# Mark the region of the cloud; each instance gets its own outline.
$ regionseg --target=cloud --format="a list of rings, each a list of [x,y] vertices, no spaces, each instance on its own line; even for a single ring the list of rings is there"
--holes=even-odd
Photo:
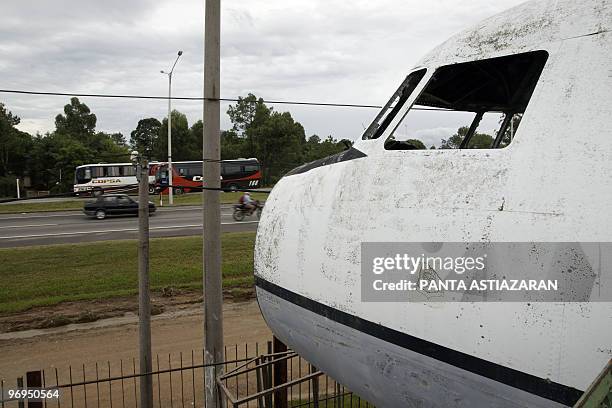
[[[289,2],[278,0],[233,0],[222,3],[222,97],[234,97],[251,92],[267,99],[378,104],[384,103],[403,78],[423,54],[456,32],[520,2],[516,0],[458,2],[449,0],[430,1],[425,8],[420,0],[351,1],[297,0]],[[203,0],[109,0],[102,2],[67,0],[44,2],[32,0],[3,0],[0,22],[0,89],[163,95],[167,93],[167,78],[158,71],[169,68],[180,48],[184,51],[173,78],[173,95],[201,96],[203,80]],[[304,125],[307,133],[355,139],[377,112],[366,109],[313,108],[283,106],[275,108],[288,111]],[[98,129],[129,134],[141,118],[153,116],[163,118],[167,111],[166,101],[120,100],[81,98],[98,116]],[[21,129],[31,132],[52,130],[54,118],[69,98],[24,96],[1,94],[0,100],[22,119]],[[174,107],[186,113],[191,124],[202,117],[201,102],[175,101]],[[222,127],[230,127],[228,116],[222,115]]]

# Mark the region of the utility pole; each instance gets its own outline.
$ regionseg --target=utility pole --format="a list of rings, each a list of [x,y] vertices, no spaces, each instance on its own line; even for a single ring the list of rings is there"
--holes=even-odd
[[[219,190],[203,190],[203,238],[204,306],[205,364],[219,363],[223,362],[223,329],[221,257],[220,228],[220,207]],[[220,26],[220,0],[205,0],[205,41],[204,64],[203,161],[204,187],[220,188]],[[222,365],[205,368],[205,400],[207,408],[219,408],[223,406],[216,384],[216,377],[220,372]]]
[[[151,338],[150,315],[151,317],[150,296],[149,289],[150,285],[149,280],[149,192],[148,161],[136,152],[132,152],[132,160],[136,162],[136,172],[139,183],[139,195],[138,206],[139,228],[138,263],[139,299],[139,355],[140,373],[148,373],[152,372]],[[145,408],[153,408],[153,396],[152,377],[150,375],[140,377],[140,407]]]
[[[168,119],[167,123],[168,127],[167,136],[168,158],[168,165],[169,205],[173,205],[173,175],[172,154],[171,131],[171,91],[172,77],[174,69],[179,59],[183,53],[183,51],[178,51],[176,59],[169,73],[163,70],[160,73],[168,75]]]

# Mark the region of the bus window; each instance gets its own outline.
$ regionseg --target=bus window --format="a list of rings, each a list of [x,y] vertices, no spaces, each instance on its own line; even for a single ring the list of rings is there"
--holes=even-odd
[[[232,175],[239,174],[240,172],[240,165],[234,164],[225,164],[223,170],[223,175],[231,176]]]
[[[120,176],[120,167],[118,166],[105,166],[107,167],[103,167],[104,171],[104,176],[107,177],[116,177]]]
[[[188,170],[187,175],[191,177],[198,176],[202,176],[202,165],[198,163],[199,164],[193,164],[189,166],[187,170]]]
[[[134,176],[136,175],[135,168],[134,166],[124,166],[120,169],[122,169],[122,175],[125,177]]]

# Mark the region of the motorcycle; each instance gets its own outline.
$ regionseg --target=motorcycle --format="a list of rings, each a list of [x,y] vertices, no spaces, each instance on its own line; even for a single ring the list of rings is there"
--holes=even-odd
[[[255,209],[251,210],[247,209],[243,204],[236,204],[233,206],[234,210],[233,215],[233,219],[238,222],[243,221],[246,215],[256,215],[257,219],[260,219],[263,207],[259,201],[255,201],[254,206],[255,204]]]

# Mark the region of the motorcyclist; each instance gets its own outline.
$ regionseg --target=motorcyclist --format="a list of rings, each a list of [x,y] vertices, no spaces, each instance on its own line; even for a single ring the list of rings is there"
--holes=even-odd
[[[244,192],[242,196],[240,197],[239,202],[241,206],[243,206],[244,209],[248,210],[248,214],[251,215],[256,208],[256,203],[251,197],[249,192]]]

